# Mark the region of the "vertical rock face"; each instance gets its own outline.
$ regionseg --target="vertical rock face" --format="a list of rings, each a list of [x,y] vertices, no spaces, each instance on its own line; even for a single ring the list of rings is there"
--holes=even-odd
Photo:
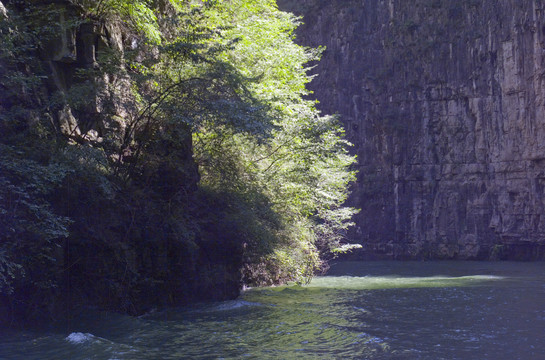
[[[133,120],[141,114],[141,107],[136,105],[134,88],[138,86],[124,69],[123,53],[138,35],[113,15],[102,18],[87,16],[72,1],[56,0],[29,2],[1,0],[0,5],[0,106],[0,190],[0,257],[0,327],[18,323],[13,319],[30,320],[71,316],[77,306],[90,306],[133,314],[140,314],[156,306],[181,304],[199,300],[234,298],[239,294],[242,251],[235,241],[223,243],[219,250],[206,242],[208,238],[199,231],[197,220],[205,217],[191,214],[203,211],[196,194],[199,173],[193,155],[191,130],[187,124],[161,124],[151,136]],[[136,169],[128,182],[116,174],[117,168],[129,173],[134,163]],[[135,160],[134,151],[145,143],[145,157]],[[10,80],[12,74],[21,80]]]
[[[304,24],[298,31],[299,42],[309,46],[327,46],[323,58],[314,71],[320,75],[310,84],[324,113],[339,113],[359,160],[359,174],[350,203],[362,209],[356,220],[357,224],[351,239],[364,245],[364,256],[395,258],[489,258],[537,259],[545,256],[545,0],[459,0],[364,0],[283,0],[278,3],[282,9],[304,16]]]

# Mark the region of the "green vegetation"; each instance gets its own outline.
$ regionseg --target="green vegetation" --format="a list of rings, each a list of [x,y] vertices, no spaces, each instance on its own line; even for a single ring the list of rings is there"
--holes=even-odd
[[[323,260],[351,247],[341,242],[355,210],[344,206],[348,185],[356,176],[349,169],[356,159],[348,154],[342,128],[335,117],[320,115],[305,86],[310,80],[305,65],[319,58],[320,50],[301,47],[292,41],[298,18],[278,10],[273,0],[194,1],[100,1],[72,0],[70,4],[37,5],[16,1],[5,1],[9,16],[0,20],[1,51],[0,56],[0,197],[0,286],[2,303],[37,313],[66,290],[77,295],[77,301],[134,313],[142,311],[138,298],[154,296],[147,304],[179,303],[196,298],[194,292],[202,292],[202,297],[231,296],[228,286],[275,284],[287,281],[306,281],[324,265]]]

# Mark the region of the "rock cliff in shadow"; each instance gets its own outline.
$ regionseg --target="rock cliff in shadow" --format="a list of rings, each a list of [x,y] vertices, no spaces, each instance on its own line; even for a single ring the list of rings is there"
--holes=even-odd
[[[0,189],[0,328],[23,325],[41,320],[51,321],[69,318],[87,306],[137,315],[157,307],[179,305],[197,301],[230,299],[238,296],[241,286],[242,246],[233,234],[221,227],[224,211],[213,196],[198,190],[199,173],[193,157],[193,146],[190,127],[186,124],[153,125],[151,119],[141,126],[143,96],[123,61],[143,38],[117,16],[101,17],[88,15],[76,2],[57,0],[29,2],[1,0],[0,5]]]
[[[528,259],[543,259],[545,251],[545,2],[540,0],[462,1],[428,0],[307,0],[290,1],[278,1],[281,8],[305,17],[298,34],[299,42],[309,46],[327,46],[323,58],[314,71],[320,75],[310,84],[324,112],[340,114],[359,159],[359,176],[350,203],[362,209],[351,239],[364,245],[363,257],[405,258]]]

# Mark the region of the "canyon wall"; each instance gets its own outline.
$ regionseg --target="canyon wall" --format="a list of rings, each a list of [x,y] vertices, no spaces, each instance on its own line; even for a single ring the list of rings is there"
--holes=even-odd
[[[359,160],[359,176],[349,203],[361,209],[350,237],[363,246],[360,258],[378,258],[543,259],[545,253],[545,1],[537,0],[412,0],[283,0],[278,2],[280,8],[305,17],[296,38],[304,45],[326,47],[322,60],[313,70],[318,75],[310,85],[324,113],[339,113]]]

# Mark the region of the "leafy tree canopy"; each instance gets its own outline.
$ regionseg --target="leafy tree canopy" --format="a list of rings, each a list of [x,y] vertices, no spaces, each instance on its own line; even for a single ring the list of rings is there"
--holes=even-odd
[[[296,45],[293,36],[301,19],[279,10],[273,0],[69,0],[81,16],[63,25],[75,33],[85,23],[99,28],[106,23],[122,23],[125,35],[123,49],[97,47],[95,65],[74,68],[72,85],[54,92],[43,90],[49,71],[40,54],[59,27],[45,28],[43,15],[57,20],[64,9],[24,3],[22,14],[1,20],[0,89],[3,94],[0,127],[4,135],[0,142],[0,223],[4,242],[0,247],[0,288],[11,292],[18,279],[51,267],[63,239],[83,235],[80,228],[92,223],[84,211],[67,211],[71,206],[53,199],[52,194],[62,194],[69,178],[71,195],[84,193],[89,209],[101,206],[88,193],[116,204],[112,207],[130,215],[127,235],[136,219],[160,218],[164,236],[186,244],[192,250],[215,242],[206,237],[223,237],[215,246],[225,246],[228,242],[243,250],[244,280],[251,284],[271,284],[290,280],[305,281],[324,265],[322,260],[343,249],[344,235],[355,209],[344,207],[348,186],[355,176],[351,168],[356,159],[347,152],[350,144],[343,139],[343,130],[337,118],[320,114],[306,86],[312,79],[307,73],[309,64],[319,59],[321,50]],[[91,98],[101,105],[95,116],[111,121],[100,129],[101,141],[89,141],[89,129],[95,131],[88,110]],[[195,180],[188,164],[195,160],[200,174],[197,197],[188,196],[188,183]],[[71,119],[69,132],[57,123],[62,116]],[[144,204],[136,212],[132,204]]]
[[[345,231],[355,210],[344,206],[349,182],[354,180],[354,173],[349,170],[355,159],[346,152],[350,144],[342,139],[343,131],[336,118],[322,115],[315,109],[315,102],[307,99],[308,92],[305,86],[312,78],[306,74],[308,63],[319,59],[320,49],[311,49],[294,44],[294,31],[300,20],[291,14],[279,11],[274,1],[235,1],[218,2],[209,12],[211,21],[221,29],[224,37],[234,42],[234,46],[221,54],[220,58],[238,69],[250,81],[247,87],[253,97],[268,105],[270,109],[268,115],[275,126],[270,137],[263,142],[242,134],[222,133],[213,128],[200,128],[196,135],[197,154],[202,167],[203,184],[251,197],[256,191],[266,197],[269,205],[282,219],[282,226],[272,229],[278,242],[274,250],[268,254],[258,253],[247,275],[254,281],[264,281],[258,269],[266,262],[269,271],[277,272],[279,277],[301,279],[306,277],[320,266],[318,252],[326,253],[339,249]]]

